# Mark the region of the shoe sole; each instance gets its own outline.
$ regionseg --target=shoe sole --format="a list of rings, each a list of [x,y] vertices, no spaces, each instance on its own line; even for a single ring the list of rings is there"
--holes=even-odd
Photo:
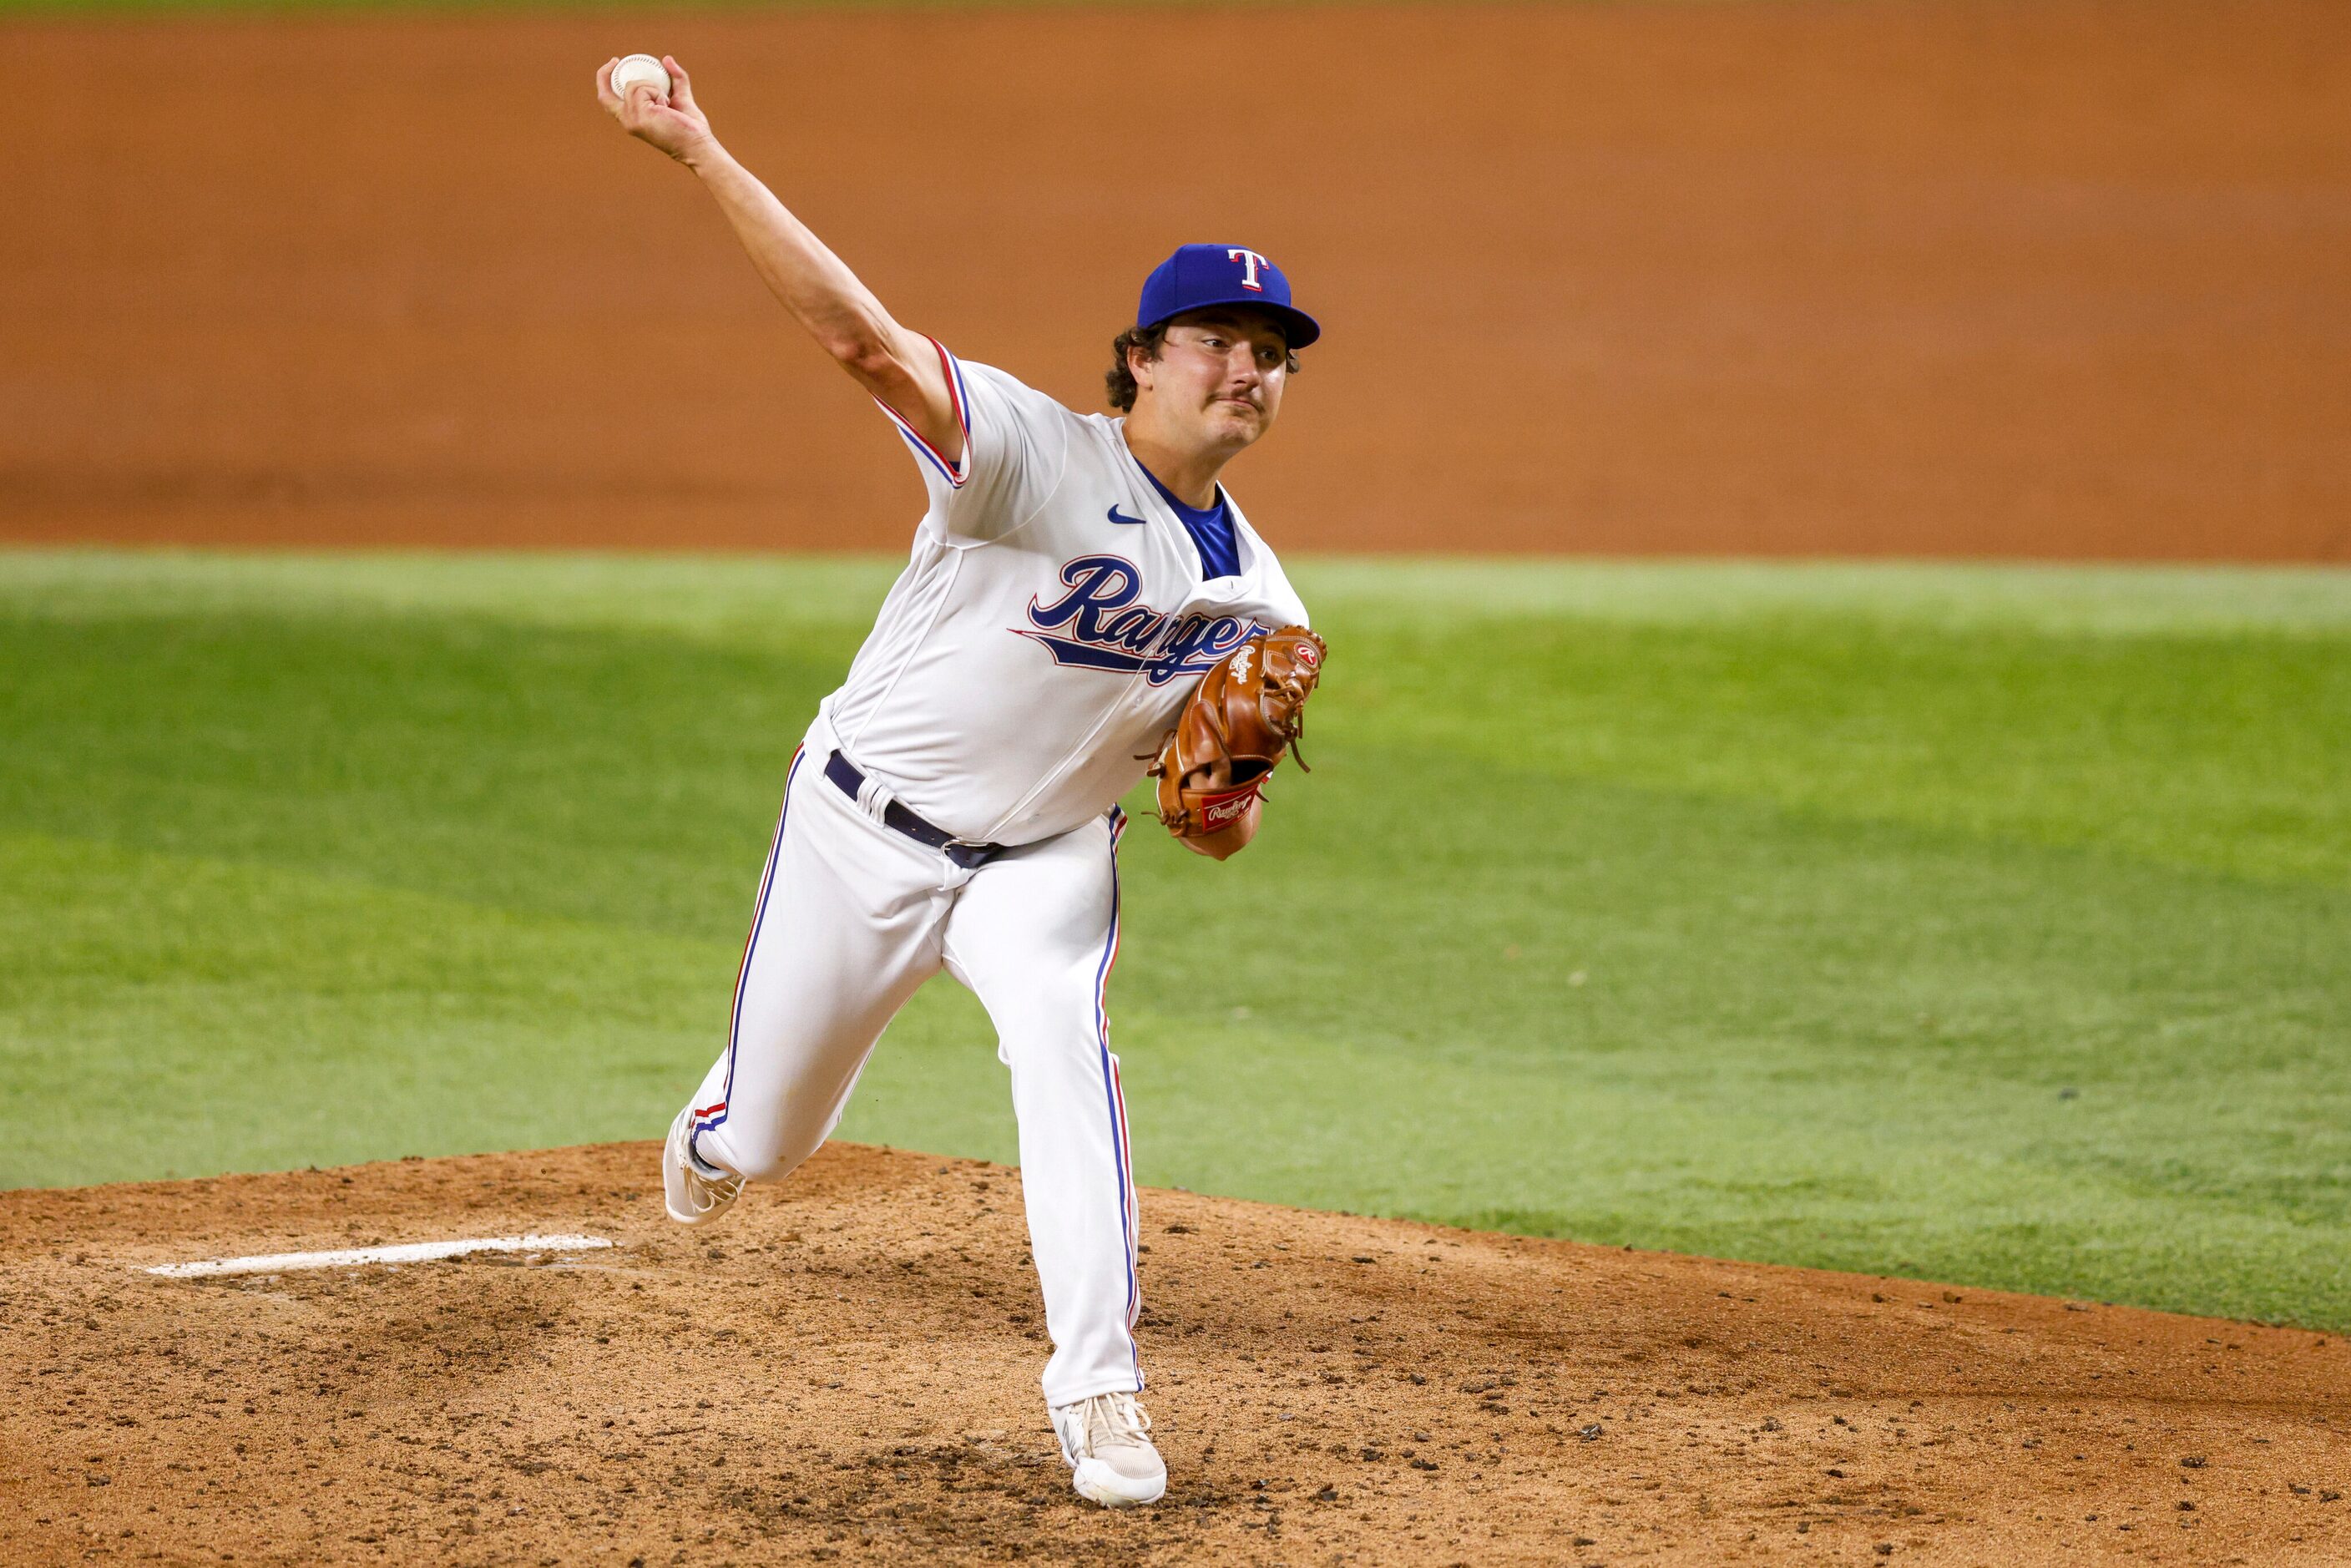
[[[1116,1509],[1149,1505],[1161,1500],[1166,1489],[1164,1474],[1154,1482],[1140,1482],[1122,1475],[1100,1460],[1090,1458],[1078,1461],[1073,1470],[1072,1489],[1081,1497],[1104,1507]]]

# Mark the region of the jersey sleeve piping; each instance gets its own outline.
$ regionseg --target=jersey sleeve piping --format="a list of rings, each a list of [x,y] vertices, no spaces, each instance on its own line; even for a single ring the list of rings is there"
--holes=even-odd
[[[939,355],[954,413],[963,438],[960,459],[952,465],[897,411],[876,394],[874,401],[914,450],[936,468],[953,490],[959,490],[971,476],[972,444],[967,396],[960,363],[936,339],[925,337]]]

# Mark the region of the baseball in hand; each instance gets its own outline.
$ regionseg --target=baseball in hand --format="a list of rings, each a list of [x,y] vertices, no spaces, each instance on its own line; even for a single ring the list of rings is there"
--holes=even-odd
[[[622,58],[613,68],[611,78],[611,88],[615,96],[625,100],[631,88],[640,85],[648,86],[665,101],[672,89],[672,79],[658,58],[645,54],[633,54]]]

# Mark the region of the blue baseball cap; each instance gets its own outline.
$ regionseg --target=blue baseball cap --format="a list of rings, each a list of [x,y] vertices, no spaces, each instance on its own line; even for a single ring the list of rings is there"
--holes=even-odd
[[[1217,306],[1252,306],[1265,309],[1282,323],[1289,347],[1294,350],[1311,344],[1321,334],[1316,320],[1292,305],[1290,283],[1281,270],[1262,254],[1245,247],[1207,244],[1184,245],[1149,274],[1143,286],[1135,326],[1148,329],[1185,312]]]

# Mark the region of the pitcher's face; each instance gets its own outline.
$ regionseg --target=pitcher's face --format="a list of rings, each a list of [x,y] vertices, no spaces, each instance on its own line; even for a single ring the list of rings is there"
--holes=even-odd
[[[1153,399],[1152,417],[1173,434],[1199,448],[1236,452],[1261,437],[1276,420],[1286,383],[1289,352],[1284,334],[1270,317],[1246,308],[1217,308],[1180,315],[1168,326],[1158,360],[1130,359],[1138,383],[1138,400]]]

